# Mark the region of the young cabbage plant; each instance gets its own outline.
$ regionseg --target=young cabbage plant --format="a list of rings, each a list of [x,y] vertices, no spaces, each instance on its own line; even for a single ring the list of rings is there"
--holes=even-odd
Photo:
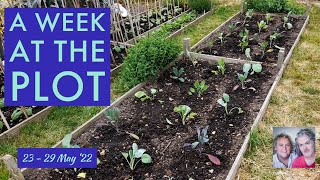
[[[217,65],[218,63],[217,67],[219,71],[220,71],[223,76],[225,73],[226,68],[225,67],[225,63],[224,59],[221,59],[217,61]]]
[[[271,35],[270,36],[270,48],[272,48],[272,43],[281,36],[281,33],[275,32]]]
[[[140,161],[145,164],[149,164],[153,161],[152,160],[151,156],[145,153],[147,151],[144,149],[139,149],[137,144],[135,143],[133,143],[132,146],[132,150],[129,150],[128,153],[124,152],[121,152],[123,156],[126,160],[129,165],[131,170],[133,171],[136,167],[136,166]],[[136,159],[140,159],[137,162],[136,161],[135,163]]]
[[[194,118],[197,114],[198,113],[191,112],[191,108],[189,106],[185,105],[179,105],[179,106],[174,108],[174,112],[180,113],[179,114],[182,120],[182,124],[185,125],[186,121],[190,119],[194,119]]]
[[[251,9],[248,9],[245,15],[246,15],[245,20],[244,18],[243,26],[246,22],[246,21],[248,18],[251,19],[253,15],[253,11],[255,10]]]
[[[200,96],[207,90],[209,86],[205,84],[205,83],[204,79],[200,84],[199,81],[197,81],[194,83],[194,87],[195,88],[191,87],[188,93],[190,95],[194,94],[192,93],[197,93],[198,97],[202,97]]]
[[[238,109],[238,114],[243,113],[242,109],[240,107],[236,107],[232,108],[229,112],[228,108],[228,104],[230,101],[230,96],[228,94],[224,93],[223,94],[223,98],[222,98],[217,101],[218,103],[219,104],[225,108],[226,115],[230,115],[231,114],[233,110]]]
[[[246,28],[240,32],[239,35],[242,39],[241,41],[248,41],[249,39],[249,30],[247,30]]]
[[[223,34],[225,33],[221,32],[218,34],[218,38],[220,39],[221,44],[225,43],[224,42],[224,39]]]
[[[259,33],[260,33],[262,29],[267,29],[268,27],[268,26],[265,21],[261,20],[263,21],[258,22],[257,25],[258,23]]]
[[[186,80],[182,77],[181,77],[184,72],[184,68],[182,66],[179,70],[175,67],[173,67],[173,72],[174,76],[169,76],[173,79],[175,79],[181,81],[179,82],[183,82]]]
[[[246,88],[244,84],[249,74],[252,75],[255,73],[260,73],[262,70],[262,65],[260,64],[251,64],[253,65],[246,63],[243,66],[243,74],[241,74],[237,73],[238,77],[239,81],[240,80],[242,87],[242,89],[245,89]]]
[[[209,142],[208,134],[207,134],[209,126],[208,124],[206,127],[201,130],[201,128],[200,127],[196,127],[197,131],[197,141],[192,143],[186,143],[185,142],[184,147],[190,147],[195,150],[196,150],[201,157],[202,153],[204,144]],[[220,165],[221,163],[219,159],[217,157],[210,154],[203,153],[206,155],[207,155],[210,161],[217,165]]]
[[[71,142],[72,138],[72,134],[70,133],[66,135],[65,135],[63,139],[62,140],[62,148],[80,148],[80,146],[76,144],[72,145]]]
[[[241,41],[239,45],[237,46],[241,47],[242,53],[247,46],[248,48],[249,43],[248,45],[248,41],[244,40],[246,41]]]
[[[228,26],[232,33],[234,31],[237,26],[235,25],[237,24],[231,24]]]
[[[139,91],[135,93],[135,97],[139,98],[143,103],[144,101],[150,99],[148,100],[153,100],[155,98],[157,91],[156,89],[152,88],[151,87],[150,92],[152,96],[151,98],[147,93],[143,91]]]
[[[115,128],[118,133],[120,132],[119,129],[119,125],[120,117],[119,119],[120,110],[117,108],[111,108],[107,110],[104,114],[107,119]]]
[[[292,29],[293,25],[289,22],[289,18],[292,12],[291,11],[286,15],[288,16],[283,17],[284,22],[283,27],[285,28],[286,26],[289,30]]]
[[[265,54],[267,46],[268,46],[268,42],[266,41],[261,42],[263,43],[259,43],[260,48],[262,52],[262,54],[260,58],[260,60],[262,60]]]
[[[267,13],[265,17],[266,19],[266,24],[269,24],[269,21],[270,23],[273,19],[270,13]]]

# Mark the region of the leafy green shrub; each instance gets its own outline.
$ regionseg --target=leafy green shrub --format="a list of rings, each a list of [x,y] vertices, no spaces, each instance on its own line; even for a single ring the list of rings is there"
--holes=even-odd
[[[119,84],[126,90],[127,90],[144,81],[152,77],[156,76],[159,72],[161,70],[172,61],[176,59],[181,50],[179,46],[176,42],[170,40],[166,40],[165,38],[153,36],[148,37],[143,39],[133,47],[129,49],[127,57],[124,60],[123,68],[120,73]]]
[[[303,14],[305,10],[304,5],[297,4],[297,3],[292,0],[246,0],[248,9],[253,9],[256,11],[262,12],[277,13],[287,13],[290,11],[291,11],[295,14]]]
[[[199,13],[203,13],[204,11],[206,12],[210,10],[211,10],[212,6],[212,4],[210,0],[189,0],[188,2],[188,6],[193,10],[197,11]]]

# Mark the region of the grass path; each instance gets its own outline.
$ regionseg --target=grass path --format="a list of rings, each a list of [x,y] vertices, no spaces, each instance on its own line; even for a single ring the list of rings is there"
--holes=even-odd
[[[294,52],[290,62],[286,70],[271,99],[268,109],[264,118],[254,133],[250,146],[245,157],[242,161],[240,170],[238,173],[238,179],[297,179],[309,180],[320,179],[320,159],[318,158],[316,162],[318,167],[314,170],[296,169],[284,170],[286,169],[272,169],[272,144],[273,140],[272,131],[272,127],[316,127],[317,132],[320,133],[320,44],[320,26],[319,22],[320,14],[320,7],[312,7],[311,13],[308,26]],[[316,157],[320,157],[320,142],[318,139],[317,144]]]

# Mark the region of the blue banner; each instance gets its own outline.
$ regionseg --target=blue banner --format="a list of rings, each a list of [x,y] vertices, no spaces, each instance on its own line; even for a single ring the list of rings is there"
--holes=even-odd
[[[6,8],[5,11],[5,78],[5,106],[75,106],[106,106],[110,105],[110,9],[106,8],[35,8]]]
[[[97,168],[97,148],[18,148],[18,168]]]

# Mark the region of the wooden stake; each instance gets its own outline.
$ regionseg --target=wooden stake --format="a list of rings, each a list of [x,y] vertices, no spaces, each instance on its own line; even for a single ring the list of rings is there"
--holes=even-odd
[[[184,38],[183,41],[183,46],[184,56],[185,58],[189,58],[189,53],[190,55],[189,51],[191,50],[191,39],[189,38]]]
[[[1,109],[0,110],[0,115],[4,123],[8,130],[10,129],[10,127]]]
[[[29,117],[27,113],[26,108],[23,106],[20,107],[26,118],[30,118]]]
[[[18,167],[16,159],[12,156],[8,154],[6,155],[1,158],[6,166],[10,173],[12,173],[13,179],[16,180],[23,180],[25,179],[23,175]]]

